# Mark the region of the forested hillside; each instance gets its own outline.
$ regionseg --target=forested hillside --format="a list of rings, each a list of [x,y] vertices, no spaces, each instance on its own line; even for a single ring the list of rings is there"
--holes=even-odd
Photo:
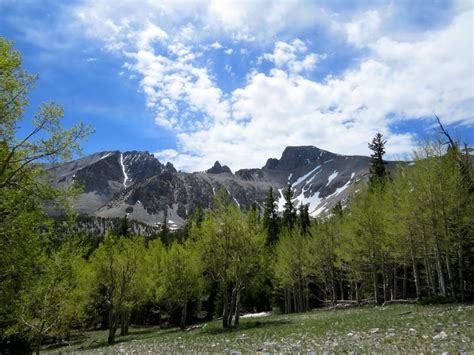
[[[78,193],[80,187],[75,185],[67,189],[53,187],[39,162],[65,160],[79,150],[79,141],[91,133],[90,128],[81,125],[66,129],[61,127],[62,108],[54,104],[45,104],[34,117],[32,131],[21,138],[18,130],[28,103],[27,93],[36,78],[22,70],[20,55],[7,40],[0,39],[0,352],[13,353],[35,349],[38,353],[42,343],[67,341],[75,332],[87,329],[108,329],[108,343],[113,344],[117,333],[127,334],[129,325],[178,325],[183,329],[193,322],[220,317],[224,328],[239,326],[240,314],[246,312],[269,311],[285,313],[302,312],[325,305],[336,305],[339,300],[355,303],[388,303],[403,299],[447,302],[473,300],[474,293],[474,171],[468,150],[452,139],[444,128],[440,135],[420,145],[413,155],[413,164],[400,166],[390,174],[384,161],[385,139],[378,133],[368,145],[372,151],[369,182],[359,182],[350,197],[348,207],[337,204],[328,217],[317,219],[310,218],[307,206],[295,204],[293,187],[289,184],[284,193],[285,201],[283,211],[278,213],[276,192],[269,188],[263,212],[256,205],[243,211],[224,188],[216,192],[210,209],[193,211],[185,228],[175,233],[165,227],[158,233],[139,233],[125,220],[99,229],[93,220],[87,234],[76,225],[77,218],[69,207],[70,197]],[[59,224],[43,212],[46,203],[64,211],[64,217]],[[96,239],[91,230],[100,234]]]

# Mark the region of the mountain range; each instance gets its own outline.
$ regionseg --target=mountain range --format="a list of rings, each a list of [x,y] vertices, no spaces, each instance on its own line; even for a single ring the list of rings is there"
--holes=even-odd
[[[233,173],[231,168],[216,161],[214,165],[206,171],[189,173],[177,171],[171,163],[163,164],[148,152],[129,151],[125,152],[111,151],[97,153],[72,161],[60,164],[48,165],[46,169],[57,186],[67,186],[78,181],[83,187],[83,191],[73,202],[76,211],[80,214],[102,217],[122,217],[126,215],[131,219],[157,226],[163,222],[165,210],[167,214],[167,222],[172,230],[184,225],[188,216],[198,207],[202,209],[210,207],[214,193],[223,187],[240,207],[250,206],[255,203],[262,208],[270,187],[274,189],[279,211],[283,210],[284,201],[283,192],[290,182],[293,186],[296,205],[309,204],[309,212],[312,217],[328,214],[332,207],[341,200],[344,204],[356,181],[368,179],[370,157],[340,155],[311,146],[286,147],[280,159],[270,158],[263,167],[237,170]],[[393,169],[397,162],[388,162],[389,169]]]

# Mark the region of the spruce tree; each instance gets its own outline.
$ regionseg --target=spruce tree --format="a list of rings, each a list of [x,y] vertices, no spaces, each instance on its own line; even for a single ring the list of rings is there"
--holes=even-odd
[[[163,211],[163,219],[161,233],[161,240],[165,245],[169,246],[170,244],[169,236],[168,219],[167,213],[167,209],[166,207]]]
[[[383,156],[385,153],[385,145],[387,141],[384,139],[381,133],[377,133],[373,139],[371,144],[369,142],[368,146],[373,152],[370,158],[370,184],[372,185],[377,182],[382,183],[386,180],[388,176],[388,172],[386,166],[387,163],[383,160]]]
[[[301,204],[298,209],[299,214],[298,215],[299,219],[299,223],[301,230],[302,234],[304,235],[308,234],[310,225],[310,221],[309,214],[308,204],[305,205]]]
[[[285,201],[283,215],[283,225],[289,229],[292,229],[294,225],[296,218],[296,213],[295,209],[294,202],[292,201],[294,197],[294,191],[291,184],[289,184],[288,187],[285,192],[284,197]]]
[[[264,205],[264,212],[263,221],[265,229],[267,233],[267,245],[273,245],[278,239],[278,213],[275,199],[273,193],[272,187],[270,187]]]
[[[128,217],[126,214],[122,219],[119,227],[117,231],[117,233],[119,236],[128,237],[129,235],[129,226]]]

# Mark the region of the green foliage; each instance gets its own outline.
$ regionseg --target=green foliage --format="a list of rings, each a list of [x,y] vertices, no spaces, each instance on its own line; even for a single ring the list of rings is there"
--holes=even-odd
[[[386,168],[387,163],[383,160],[383,156],[385,153],[385,147],[386,141],[383,137],[381,133],[377,133],[373,139],[371,144],[369,142],[368,147],[374,152],[371,154],[370,165],[370,184],[383,183],[388,176],[388,172]]]
[[[306,236],[296,229],[284,229],[275,248],[275,261],[273,267],[274,283],[284,294],[284,299],[285,303],[284,308],[285,313],[291,312],[291,310],[298,312],[308,310],[308,300],[307,298],[309,277],[315,274],[312,267],[313,261],[313,256],[311,252],[311,239]]]
[[[289,184],[284,194],[285,203],[284,204],[284,209],[282,219],[282,223],[285,228],[292,229],[295,223],[296,219],[296,211],[293,200],[294,198],[294,190],[291,184]]]
[[[47,333],[56,333],[63,330],[66,319],[71,319],[69,307],[74,281],[73,276],[61,274],[71,260],[66,260],[61,264],[56,253],[60,253],[53,244],[53,223],[43,214],[43,205],[47,203],[59,207],[68,207],[68,198],[78,192],[75,186],[65,190],[60,190],[53,187],[39,162],[55,162],[70,158],[72,154],[80,152],[79,141],[91,132],[90,128],[82,124],[66,129],[62,128],[63,111],[61,107],[53,103],[44,103],[32,119],[33,129],[22,138],[19,131],[28,102],[28,93],[37,77],[28,74],[23,68],[20,53],[14,50],[12,44],[0,36],[0,251],[0,343],[11,337],[23,335],[30,339],[34,333],[37,340]]]
[[[238,323],[239,312],[239,298],[241,293],[250,283],[258,269],[260,261],[259,252],[264,249],[265,239],[265,234],[251,210],[247,215],[243,214],[237,206],[229,201],[225,191],[221,189],[216,194],[213,204],[213,209],[209,210],[199,227],[192,230],[191,237],[196,241],[204,267],[205,273],[218,283],[222,292],[223,318],[224,327],[229,326],[235,313],[235,322]]]
[[[273,190],[270,186],[264,205],[263,224],[266,230],[267,234],[267,244],[272,245],[276,242],[278,238],[279,228],[279,218],[277,208],[277,203],[273,194]]]
[[[162,277],[161,281],[163,290],[163,301],[169,305],[181,308],[182,314],[180,324],[181,328],[184,329],[187,313],[188,302],[193,299],[199,299],[203,286],[202,274],[200,267],[199,257],[189,241],[186,245],[175,242],[164,256],[161,263]]]
[[[121,317],[129,317],[132,310],[147,299],[147,284],[144,264],[142,261],[145,254],[144,238],[137,237],[129,239],[115,237],[108,235],[103,242],[91,256],[89,265],[91,272],[91,276],[89,280],[89,286],[93,299],[96,304],[104,304],[108,312],[109,339],[109,343],[113,343],[115,339],[115,332],[119,324]]]
[[[20,321],[9,331],[15,333],[19,332],[35,343],[38,351],[42,338],[46,335],[59,337],[67,335],[72,327],[80,326],[85,316],[85,298],[81,296],[83,290],[79,287],[80,283],[79,270],[85,265],[81,253],[82,247],[73,241],[68,241],[56,248],[41,255],[36,268],[35,278],[31,280],[18,294],[15,313]]]

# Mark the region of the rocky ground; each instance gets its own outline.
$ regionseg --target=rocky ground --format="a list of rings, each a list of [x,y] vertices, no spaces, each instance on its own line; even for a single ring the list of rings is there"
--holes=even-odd
[[[135,354],[190,352],[213,352],[237,354],[250,352],[255,353],[296,352],[306,354],[344,352],[350,353],[383,352],[410,353],[414,352],[455,353],[472,353],[474,349],[474,305],[456,305],[433,306],[409,305],[398,305],[330,310],[326,309],[318,310],[303,314],[265,316],[256,318],[244,318],[238,328],[223,330],[219,322],[215,321],[204,324],[185,332],[174,329],[165,330],[149,329],[134,329],[130,336],[118,338],[118,343],[108,348],[104,342],[107,335],[103,332],[92,332],[87,334],[87,338],[75,344],[57,349],[52,352],[59,353],[70,352],[78,354],[118,354],[122,353]]]

